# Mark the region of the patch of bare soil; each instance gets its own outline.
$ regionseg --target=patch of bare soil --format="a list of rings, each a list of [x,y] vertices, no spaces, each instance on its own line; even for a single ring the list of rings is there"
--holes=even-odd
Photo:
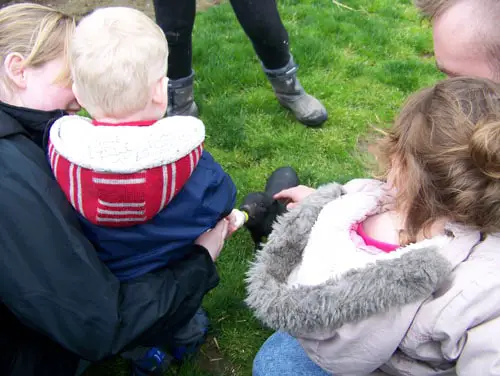
[[[73,16],[80,17],[97,7],[112,6],[128,6],[136,8],[142,11],[151,17],[154,17],[154,10],[152,0],[31,0],[30,2],[50,6],[58,9]],[[212,6],[220,4],[222,0],[197,0],[197,8],[199,12]],[[22,0],[14,0],[10,1],[0,1],[0,6],[16,3],[27,2]]]
[[[229,376],[236,375],[236,368],[228,359],[223,356],[216,337],[214,336],[208,336],[208,337],[205,343],[202,347],[196,361],[198,365],[202,370],[207,371],[214,375]]]

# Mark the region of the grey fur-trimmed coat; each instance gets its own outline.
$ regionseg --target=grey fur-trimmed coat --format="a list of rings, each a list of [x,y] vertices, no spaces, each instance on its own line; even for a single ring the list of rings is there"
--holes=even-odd
[[[270,328],[288,332],[299,340],[310,358],[326,371],[336,375],[366,375],[376,371],[396,375],[500,375],[500,237],[496,235],[483,236],[479,233],[455,224],[446,225],[449,241],[444,243],[430,239],[395,258],[381,260],[348,270],[317,285],[290,285],[290,277],[300,264],[313,227],[324,206],[341,196],[365,192],[369,195],[373,185],[371,180],[356,180],[344,186],[333,184],[323,186],[296,208],[279,218],[268,241],[259,252],[247,275],[248,292],[247,303],[261,321]],[[332,238],[325,252],[333,251],[338,244]],[[339,212],[338,217],[352,220],[348,214]]]

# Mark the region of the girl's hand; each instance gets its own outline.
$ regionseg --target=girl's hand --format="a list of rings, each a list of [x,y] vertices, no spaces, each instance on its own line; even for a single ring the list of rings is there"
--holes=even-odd
[[[214,228],[207,231],[201,235],[195,240],[195,244],[200,245],[207,249],[213,261],[215,262],[221,251],[224,245],[224,241],[228,234],[228,223],[227,219],[221,219]]]
[[[316,189],[302,185],[290,188],[277,193],[274,197],[274,199],[281,200],[288,200],[287,209],[289,210],[295,207],[305,198],[316,191]]]

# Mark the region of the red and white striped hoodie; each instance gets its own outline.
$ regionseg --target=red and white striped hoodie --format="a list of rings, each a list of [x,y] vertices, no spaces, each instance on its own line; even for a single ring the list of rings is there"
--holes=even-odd
[[[55,122],[50,131],[48,152],[50,164],[55,177],[71,204],[81,215],[94,224],[112,227],[123,227],[144,223],[153,217],[167,205],[181,189],[193,172],[202,154],[205,131],[204,125],[199,119],[192,117],[172,117],[159,120],[116,124],[102,123],[78,116],[65,116]]]

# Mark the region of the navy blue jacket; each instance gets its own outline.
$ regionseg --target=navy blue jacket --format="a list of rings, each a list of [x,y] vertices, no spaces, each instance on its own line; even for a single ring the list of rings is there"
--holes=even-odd
[[[219,220],[228,215],[234,207],[236,199],[236,188],[231,179],[207,151],[204,151],[196,168],[182,189],[162,211],[147,223],[129,227],[112,228],[94,224],[81,217],[83,229],[88,238],[95,246],[101,259],[116,276],[122,281],[133,279],[147,273],[165,267],[168,263],[185,256],[186,246],[192,244],[197,237],[209,229],[213,228]]]

